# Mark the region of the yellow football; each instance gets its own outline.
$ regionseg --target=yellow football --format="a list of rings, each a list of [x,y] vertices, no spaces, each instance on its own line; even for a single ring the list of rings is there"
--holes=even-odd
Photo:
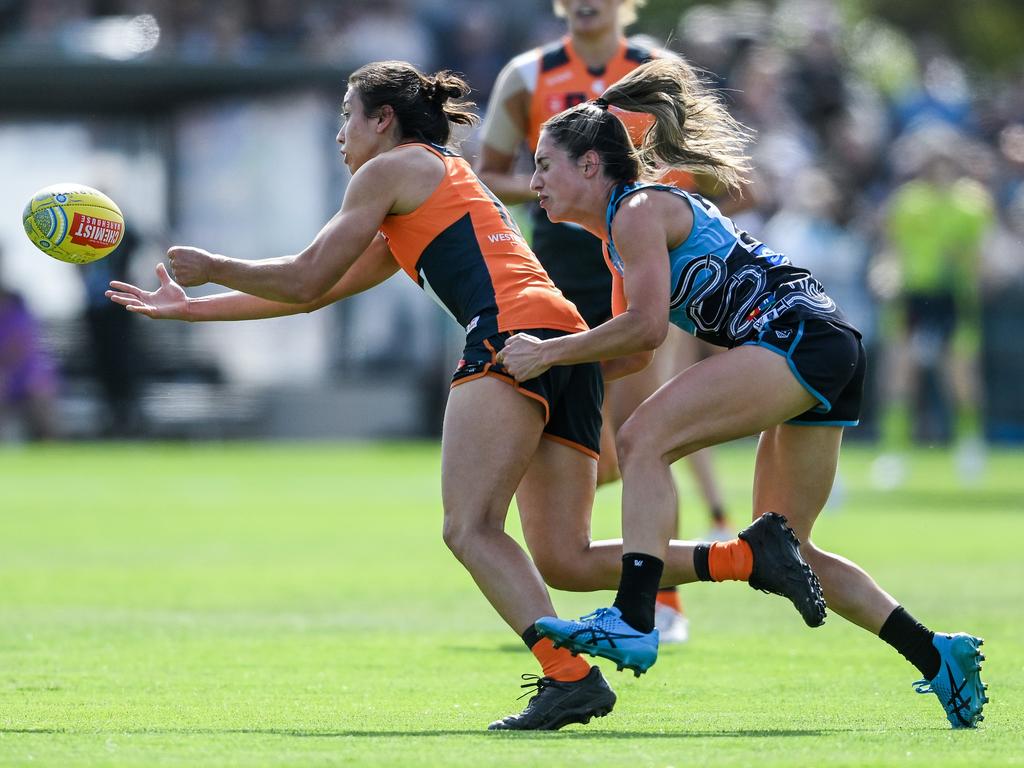
[[[77,183],[60,183],[41,189],[27,203],[23,212],[23,226],[30,240],[42,251],[53,258],[69,263],[86,264],[107,256],[121,241],[124,231],[124,218],[118,206],[108,197],[98,190]]]

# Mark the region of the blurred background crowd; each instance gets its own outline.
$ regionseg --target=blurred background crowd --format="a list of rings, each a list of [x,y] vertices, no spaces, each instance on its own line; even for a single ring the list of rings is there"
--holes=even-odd
[[[105,303],[101,287],[112,276],[153,284],[152,267],[170,242],[187,242],[240,256],[265,257],[301,249],[337,206],[347,177],[332,146],[346,73],[369,60],[400,57],[431,71],[446,67],[466,74],[482,114],[497,73],[511,57],[565,33],[548,0],[29,0],[0,0],[0,156],[5,172],[0,229],[0,385],[7,438],[122,436],[179,437],[403,435],[432,433],[460,332],[399,277],[370,294],[313,316],[218,327],[139,322]],[[815,273],[863,332],[873,362],[867,419],[851,436],[880,440],[882,455],[912,440],[958,445],[965,468],[978,459],[983,441],[1024,443],[1024,350],[1016,322],[1024,296],[1024,56],[1018,42],[1024,29],[1024,10],[1012,1],[972,4],[846,0],[696,3],[651,0],[630,31],[678,52],[709,72],[738,119],[755,130],[753,205],[737,222]],[[93,183],[120,201],[134,236],[117,255],[86,270],[50,262],[24,238],[15,214],[36,188],[64,179]],[[470,135],[463,152],[476,152]]]

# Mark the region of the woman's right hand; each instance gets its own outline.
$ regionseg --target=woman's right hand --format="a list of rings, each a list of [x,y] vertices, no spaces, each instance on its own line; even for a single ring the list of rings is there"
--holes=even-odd
[[[160,284],[159,288],[154,292],[147,291],[130,284],[118,281],[110,281],[111,290],[105,291],[105,296],[113,302],[124,306],[127,310],[156,319],[176,319],[185,320],[189,319],[189,298],[179,284],[172,280],[163,262],[156,265],[156,271]]]

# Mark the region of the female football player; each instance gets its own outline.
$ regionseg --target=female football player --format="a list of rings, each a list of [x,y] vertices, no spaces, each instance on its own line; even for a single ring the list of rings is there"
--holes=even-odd
[[[685,61],[664,58],[638,67],[596,99],[563,112],[546,123],[537,146],[532,186],[552,221],[573,221],[604,241],[615,269],[615,317],[594,329],[550,340],[519,334],[509,340],[497,357],[521,384],[556,366],[629,356],[658,347],[670,323],[728,350],[687,368],[638,407],[616,436],[623,479],[623,570],[615,603],[575,622],[543,618],[536,626],[558,645],[611,658],[640,673],[657,657],[653,592],[660,581],[676,503],[669,469],[673,462],[705,446],[760,433],[754,477],[753,514],[781,513],[797,533],[806,559],[820,578],[829,607],[892,645],[923,673],[918,692],[936,692],[953,727],[973,727],[981,718],[986,697],[980,678],[980,639],[966,634],[936,634],[919,623],[855,563],[815,547],[809,536],[833,484],[844,427],[858,424],[865,366],[860,336],[811,274],[741,230],[702,197],[649,181],[655,169],[671,166],[713,173],[726,185],[736,186],[746,171],[745,129],[734,121]],[[655,124],[637,151],[619,115],[624,110],[654,115]],[[698,571],[706,579],[714,573],[697,555]]]
[[[554,12],[566,20],[568,34],[553,43],[518,55],[502,69],[490,98],[481,133],[481,154],[477,169],[481,179],[507,204],[536,202],[529,184],[529,175],[516,171],[517,159],[523,145],[533,154],[542,123],[562,110],[599,95],[606,87],[645,61],[672,54],[626,37],[625,29],[634,22],[645,0],[553,0]],[[574,303],[591,328],[610,318],[611,274],[605,264],[600,240],[573,223],[553,223],[537,205],[531,205],[531,247],[556,285]],[[598,485],[619,479],[613,435],[635,407],[669,378],[673,371],[697,361],[700,342],[673,329],[648,367],[630,376],[606,384],[602,446],[598,467]],[[701,450],[687,459],[712,517],[712,531],[715,538],[731,538],[721,490],[714,472],[710,452]],[[657,620],[662,642],[685,642],[689,625],[674,586],[659,591]],[[689,190],[694,180],[686,173],[675,173],[671,181]],[[641,115],[635,115],[638,132]]]
[[[589,526],[599,445],[602,374],[597,363],[556,367],[524,384],[516,383],[495,358],[512,332],[527,331],[536,338],[553,338],[587,329],[577,310],[555,288],[504,208],[478,180],[466,162],[447,148],[453,123],[466,124],[474,118],[463,100],[469,86],[448,72],[425,76],[404,62],[379,62],[359,68],[349,79],[338,140],[344,161],[353,173],[340,210],[300,254],[258,260],[235,259],[191,247],[172,247],[168,253],[175,282],[161,264],[157,269],[161,285],[154,293],[116,281],[106,295],[129,310],[153,317],[199,321],[255,319],[311,311],[374,286],[401,269],[434,296],[466,330],[466,346],[454,378],[443,425],[441,477],[445,541],[498,613],[523,639],[542,665],[542,676],[535,677],[537,692],[523,712],[492,723],[493,729],[554,729],[608,713],[616,699],[599,670],[539,636],[533,624],[553,610],[545,584],[578,591],[614,587],[620,575],[621,542],[591,542]],[[722,578],[741,578],[784,594],[819,621],[820,589],[781,520],[765,516],[729,545],[753,559],[753,572],[721,571]],[[695,581],[694,545],[676,541],[668,554],[667,582]],[[503,529],[509,505],[516,490],[523,529],[536,565]],[[189,298],[181,288],[211,281],[235,290],[201,298]],[[607,367],[612,376],[645,363],[642,355],[613,362]]]

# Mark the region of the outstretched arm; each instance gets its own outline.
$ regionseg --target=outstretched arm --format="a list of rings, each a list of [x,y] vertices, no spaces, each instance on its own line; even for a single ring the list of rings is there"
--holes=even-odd
[[[157,290],[150,292],[125,282],[111,281],[111,289],[104,293],[110,300],[123,306],[130,311],[157,319],[175,319],[197,321],[262,319],[309,312],[366,290],[384,281],[397,271],[398,266],[383,237],[378,235],[364,252],[329,291],[315,301],[304,303],[278,302],[235,291],[197,298],[189,298],[185,292],[170,276],[162,263],[157,265],[156,272],[160,284]]]
[[[369,161],[356,172],[349,184],[341,209],[321,230],[311,244],[298,254],[261,260],[235,259],[191,247],[172,247],[168,252],[172,274],[181,286],[196,286],[211,282],[272,301],[305,304],[317,301],[338,282],[370,245],[386,216],[390,213],[405,179],[401,168],[390,158],[380,156]]]

